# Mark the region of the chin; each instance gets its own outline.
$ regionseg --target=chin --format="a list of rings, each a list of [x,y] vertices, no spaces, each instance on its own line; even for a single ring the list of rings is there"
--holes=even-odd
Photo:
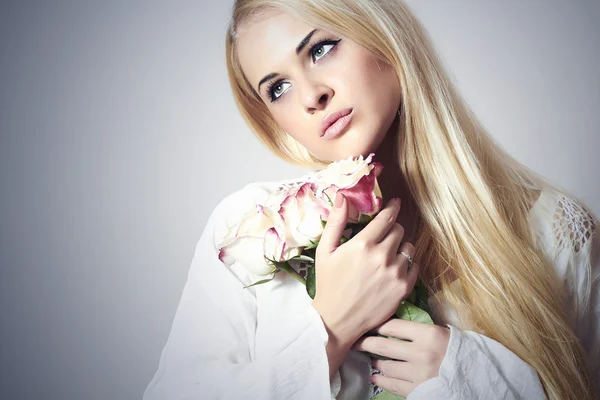
[[[369,148],[366,148],[362,147],[360,148],[348,149],[345,151],[340,153],[338,157],[337,156],[338,160],[347,159],[350,157],[355,158],[357,158],[362,155],[364,159],[365,158],[368,157],[370,153],[375,153],[375,151],[374,151]]]
[[[350,157],[356,158],[362,155],[365,159],[370,153],[375,153],[385,138],[385,134],[381,134],[380,130],[376,128],[375,132],[371,129],[362,129],[361,125],[352,127],[331,143],[330,150],[333,150],[328,157],[321,158],[323,159],[335,158],[335,161],[348,159]],[[371,122],[378,126],[376,120]]]
[[[345,153],[349,154],[345,157],[352,155],[353,157],[357,157],[361,155],[365,158],[372,153],[376,153],[380,145],[383,141],[385,135],[378,135],[366,134],[364,133],[357,135],[348,135],[347,140],[348,138],[349,145],[346,149]]]

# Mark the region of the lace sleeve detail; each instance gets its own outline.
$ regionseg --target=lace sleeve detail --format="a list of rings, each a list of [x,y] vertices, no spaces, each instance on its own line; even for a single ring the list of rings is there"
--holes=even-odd
[[[575,253],[579,253],[584,246],[588,243],[596,230],[596,226],[594,218],[588,210],[579,203],[574,200],[564,196],[560,196],[553,217],[553,231],[560,249],[572,249]]]
[[[599,382],[600,378],[600,238],[599,234],[600,223],[597,217],[581,202],[567,195],[560,194],[553,205],[552,232],[555,247],[553,255],[559,274],[564,280],[569,297],[565,305],[570,323],[581,342],[592,381]],[[600,386],[595,389],[600,393]]]
[[[556,199],[553,207],[552,228],[552,236],[554,236],[554,260],[557,265],[557,271],[560,277],[565,280],[567,290],[572,300],[575,313],[571,316],[579,319],[587,312],[591,295],[593,282],[597,277],[596,264],[598,260],[598,228],[599,224],[596,216],[580,201],[568,195],[560,193]]]

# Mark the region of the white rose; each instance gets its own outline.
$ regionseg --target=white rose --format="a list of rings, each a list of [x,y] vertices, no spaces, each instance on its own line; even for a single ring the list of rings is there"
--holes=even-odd
[[[323,227],[322,220],[327,220],[331,207],[326,199],[322,197],[318,198],[315,193],[313,183],[307,182],[298,187],[291,188],[282,201],[279,210],[279,214],[283,221],[283,225],[285,234],[285,240],[288,245],[294,247],[304,247],[308,246],[313,242],[319,241],[323,231]]]
[[[260,276],[268,275],[276,270],[264,257],[277,261],[287,260],[300,254],[301,249],[290,247],[284,243],[280,217],[275,210],[258,205],[255,210],[250,211],[244,215],[240,224],[232,228],[218,246],[219,252],[219,259],[228,266],[238,261],[251,272]]]

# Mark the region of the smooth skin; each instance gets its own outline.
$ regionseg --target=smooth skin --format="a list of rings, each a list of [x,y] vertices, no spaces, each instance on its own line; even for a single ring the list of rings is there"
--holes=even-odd
[[[382,157],[390,145],[380,147],[381,143],[394,142],[392,135],[401,99],[399,81],[393,69],[368,50],[349,39],[321,30],[313,32],[308,44],[297,53],[298,46],[315,28],[284,13],[274,12],[246,24],[238,29],[238,54],[243,71],[279,126],[301,144],[323,160],[333,161],[376,152],[387,174],[398,170],[394,157]],[[391,199],[379,214],[358,234],[343,244],[339,244],[348,216],[348,203],[340,194],[336,199],[316,253],[316,279],[317,293],[312,304],[321,316],[329,335],[326,351],[332,378],[354,343],[355,348],[395,359],[384,362],[377,360],[372,364],[386,375],[375,377],[375,383],[382,388],[405,397],[419,384],[437,375],[448,346],[450,331],[444,327],[390,320],[400,302],[410,294],[419,276],[419,266],[414,262],[409,270],[406,257],[399,252],[415,255],[414,245],[403,241],[405,229],[397,220],[410,220],[399,217],[400,201]],[[321,139],[318,129],[320,121],[328,114],[349,107],[354,108],[354,118],[345,133],[332,140]],[[388,195],[398,196],[400,176],[388,176],[383,182],[392,182],[391,186],[381,188]],[[405,343],[392,339],[372,337],[360,338],[372,329],[389,336],[411,340]],[[274,73],[278,75],[258,85],[264,78]]]
[[[348,204],[344,196],[340,194],[335,198],[335,206],[330,215],[316,253],[316,295],[312,304],[321,316],[329,335],[327,350],[331,379],[338,369],[350,349],[365,351],[395,359],[391,360],[374,360],[372,365],[386,376],[376,374],[372,382],[391,392],[405,397],[419,384],[437,375],[448,346],[450,331],[444,327],[391,319],[401,301],[409,295],[418,279],[420,266],[414,262],[409,269],[407,259],[400,251],[414,255],[414,245],[403,241],[404,229],[395,221],[402,204],[399,198],[391,199],[379,214],[360,232],[344,244],[339,244],[348,218]],[[410,341],[404,342],[382,337],[371,336],[361,337],[369,331]]]
[[[430,379],[438,376],[440,366],[445,356],[448,345],[450,334],[449,329],[434,325],[429,325],[397,319],[392,319],[372,331],[378,334],[395,337],[406,340],[406,342],[375,336],[370,336],[360,339],[353,345],[352,349],[371,352],[395,359],[393,360],[383,360],[373,359],[372,366],[383,373],[373,375],[372,380],[375,384],[391,392],[405,397],[420,384]]]

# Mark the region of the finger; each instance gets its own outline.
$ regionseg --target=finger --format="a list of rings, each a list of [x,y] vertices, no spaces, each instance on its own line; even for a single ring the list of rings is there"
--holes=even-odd
[[[401,206],[401,200],[398,198],[389,201],[384,209],[379,212],[367,225],[367,226],[358,233],[355,237],[362,237],[365,241],[373,243],[379,243],[384,238],[395,222]]]
[[[388,336],[413,342],[423,336],[424,330],[426,330],[429,325],[424,324],[412,321],[397,319],[399,318],[393,318],[374,328],[369,332],[372,332],[381,335]]]
[[[402,242],[404,235],[404,230],[403,226],[398,223],[394,223],[383,240],[381,241],[381,245],[387,250],[388,254],[393,255],[397,253]]]
[[[340,241],[346,226],[348,218],[348,203],[344,195],[338,192],[336,195],[334,205],[330,213],[326,224],[323,230],[319,244],[319,251],[324,251],[330,253],[334,251],[340,244]]]
[[[414,288],[419,278],[420,265],[415,262],[413,262],[412,266],[408,269],[406,279],[409,286],[409,287]]]
[[[356,341],[352,348],[355,350],[368,352],[397,360],[403,360],[407,361],[407,357],[410,349],[407,347],[410,343],[378,336],[365,336]]]
[[[410,382],[414,382],[415,378],[415,365],[406,361],[390,360],[374,359],[371,364],[375,368],[386,376],[390,378],[400,379],[406,381]]]
[[[375,374],[371,376],[371,381],[376,385],[392,393],[406,398],[411,391],[415,388],[414,384],[410,382],[398,379],[392,378],[379,374]]]
[[[416,252],[414,246],[409,242],[403,242],[400,247],[397,251],[397,255],[399,268],[399,276],[406,276],[406,272],[410,270],[415,264],[414,260],[411,267],[409,267],[409,263],[408,259],[405,254],[406,254],[412,258]]]

